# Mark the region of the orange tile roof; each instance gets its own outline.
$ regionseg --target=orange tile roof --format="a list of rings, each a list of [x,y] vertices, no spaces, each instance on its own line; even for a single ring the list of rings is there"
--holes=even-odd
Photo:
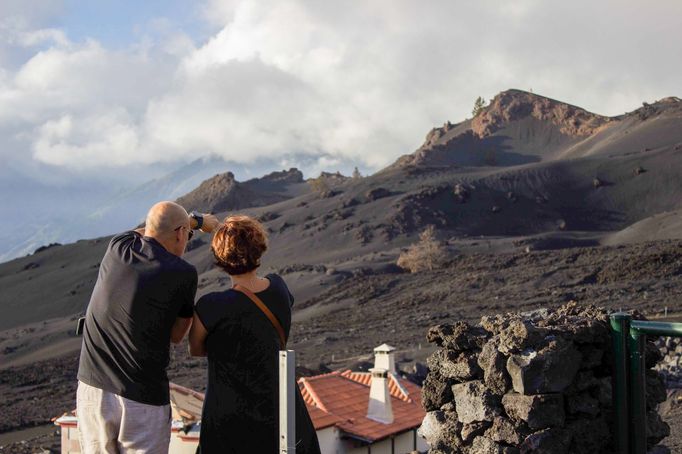
[[[298,384],[316,429],[334,425],[350,435],[368,441],[375,441],[419,426],[425,415],[421,405],[420,387],[408,381],[391,375],[389,389],[394,420],[390,425],[367,419],[371,374],[347,370],[299,379]],[[332,424],[330,417],[334,417],[337,421]]]

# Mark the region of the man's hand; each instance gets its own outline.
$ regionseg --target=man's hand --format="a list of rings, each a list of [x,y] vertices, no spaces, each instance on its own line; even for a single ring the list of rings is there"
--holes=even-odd
[[[202,214],[203,218],[203,224],[200,230],[203,232],[208,233],[212,232],[220,223],[220,222],[216,216],[212,214]]]

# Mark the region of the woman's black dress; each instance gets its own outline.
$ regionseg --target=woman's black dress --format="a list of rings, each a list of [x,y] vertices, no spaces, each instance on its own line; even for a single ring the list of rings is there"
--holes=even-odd
[[[264,313],[243,293],[230,289],[223,292],[216,292],[201,296],[194,309],[208,332],[206,343],[208,359],[208,384],[203,408],[200,435],[200,449],[203,454],[222,453],[278,453],[278,364],[279,338],[278,333]],[[283,279],[274,273],[266,276],[270,283],[268,288],[256,294],[279,320],[288,338],[291,325],[291,310],[293,299]],[[298,388],[296,388],[296,423],[297,453],[319,453],[320,449],[314,428]]]

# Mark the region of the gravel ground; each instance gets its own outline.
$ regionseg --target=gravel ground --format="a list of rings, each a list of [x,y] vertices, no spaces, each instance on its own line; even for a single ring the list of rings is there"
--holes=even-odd
[[[651,317],[667,306],[670,311],[682,311],[682,242],[667,241],[631,246],[569,249],[526,253],[472,254],[459,256],[442,269],[416,274],[393,272],[377,274],[357,273],[296,308],[294,327],[290,344],[297,352],[298,365],[309,372],[353,366],[371,359],[372,349],[385,341],[398,348],[397,365],[405,370],[416,361],[423,361],[430,352],[424,337],[429,326],[446,321],[474,320],[485,314],[559,306],[569,300],[600,305],[614,310],[636,308]],[[23,366],[0,369],[0,402],[4,403],[0,416],[0,433],[43,424],[75,406],[77,355],[72,354]],[[205,360],[189,358],[184,345],[174,348],[169,374],[172,381],[202,391],[205,385]],[[672,435],[667,442],[674,452],[682,452],[681,403],[676,393],[662,411],[672,428]],[[31,452],[15,446],[10,450],[3,448],[3,452]]]

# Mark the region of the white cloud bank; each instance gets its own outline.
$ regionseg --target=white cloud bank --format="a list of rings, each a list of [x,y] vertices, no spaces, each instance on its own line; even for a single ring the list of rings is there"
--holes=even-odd
[[[515,3],[452,1],[419,2],[395,0],[320,2],[306,0],[208,1],[201,6],[206,19],[217,30],[206,42],[197,43],[166,19],[152,22],[137,44],[123,50],[109,49],[98,41],[71,42],[65,29],[35,27],[10,15],[0,23],[0,134],[15,154],[47,164],[94,172],[120,166],[191,160],[204,155],[219,155],[236,162],[273,161],[273,166],[296,163],[296,156],[319,157],[318,166],[350,161],[369,169],[378,169],[417,147],[431,126],[466,118],[476,95],[489,97],[506,88],[528,89],[611,116],[636,108],[641,102],[682,93],[679,75],[682,69],[682,3],[674,0],[649,3],[617,1],[567,3],[524,0]],[[26,57],[13,66],[17,53]]]

